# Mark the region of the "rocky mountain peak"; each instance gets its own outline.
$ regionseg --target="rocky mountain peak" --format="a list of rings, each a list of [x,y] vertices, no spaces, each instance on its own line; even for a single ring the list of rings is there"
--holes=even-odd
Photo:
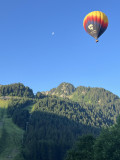
[[[75,91],[75,88],[72,84],[64,82],[62,83],[56,88],[51,89],[51,90],[46,92],[46,95],[56,95],[62,97],[66,97],[70,95]]]

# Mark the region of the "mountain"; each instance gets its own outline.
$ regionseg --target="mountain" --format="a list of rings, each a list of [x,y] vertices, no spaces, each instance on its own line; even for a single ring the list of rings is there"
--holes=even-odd
[[[119,100],[119,97],[111,92],[104,89],[105,88],[101,88],[93,87],[95,88],[89,87],[80,86],[76,88],[71,84],[69,83],[64,83],[66,82],[62,83],[56,88],[51,89],[50,91],[42,92],[43,93],[46,95],[55,95],[59,97],[68,98],[76,102],[84,103],[89,104],[96,104],[94,105],[98,104],[103,105],[106,103],[112,103],[110,102],[114,103],[117,100]]]
[[[61,97],[66,97],[72,94],[75,90],[75,88],[72,84],[63,82],[64,83],[62,83],[56,88],[51,89],[50,91],[44,92],[43,93],[47,95],[55,95]]]
[[[17,157],[16,160],[35,160],[39,159],[56,160],[63,160],[66,153],[69,148],[71,148],[79,136],[87,134],[92,134],[96,136],[100,133],[101,128],[108,127],[116,123],[116,120],[120,113],[120,98],[112,93],[102,88],[97,88],[78,86],[80,87],[75,88],[72,84],[63,82],[56,88],[54,88],[49,91],[45,92],[38,92],[34,96],[32,89],[29,88],[20,83],[18,83],[7,85],[2,85],[0,88],[0,135],[4,135],[4,133],[8,133],[4,136],[0,136],[0,142],[5,145],[0,147],[0,158],[3,159],[1,156],[3,152],[7,153],[5,148],[10,149],[8,144],[12,144],[15,148],[17,140],[18,141],[23,143],[18,146],[19,150],[19,153],[15,155]],[[18,128],[10,130],[8,123],[12,118],[11,126],[13,122],[22,129],[19,136]],[[14,142],[8,142],[9,138],[13,133],[17,133],[16,139],[14,141],[14,135],[11,140]],[[8,156],[13,156],[13,151],[11,148],[11,152]],[[7,142],[3,143],[5,138]],[[19,149],[22,148],[22,150]]]
[[[8,85],[2,85],[0,88],[0,99],[3,98],[9,99],[9,97],[19,97],[33,98],[35,102],[35,104],[33,108],[33,111],[43,111],[52,113],[69,118],[70,120],[74,120],[75,122],[96,127],[100,127],[98,128],[109,126],[115,123],[118,116],[120,112],[120,98],[109,91],[108,91],[103,88],[95,88],[80,86],[76,88],[72,85],[73,84],[63,82],[56,88],[51,89],[50,91],[44,92],[37,92],[36,96],[35,94],[34,96],[32,89],[29,88],[20,83],[16,83]]]
[[[53,100],[48,99],[48,104],[53,104],[52,107],[46,107],[49,105],[45,104],[44,106],[41,104],[42,107],[38,107],[40,106],[40,104],[38,104],[37,103],[35,108],[38,108],[38,110],[42,110],[52,112],[54,112],[60,115],[63,115],[78,122],[89,125],[99,127],[104,127],[109,126],[115,123],[118,116],[119,116],[120,112],[120,98],[116,95],[108,91],[103,88],[96,88],[80,86],[76,88],[71,84],[69,83],[62,83],[56,88],[54,88],[49,91],[43,93],[49,96],[56,96],[62,98],[60,105],[61,107],[61,111],[57,110],[59,104],[58,100],[52,99]],[[82,107],[82,111],[81,113],[81,109]]]

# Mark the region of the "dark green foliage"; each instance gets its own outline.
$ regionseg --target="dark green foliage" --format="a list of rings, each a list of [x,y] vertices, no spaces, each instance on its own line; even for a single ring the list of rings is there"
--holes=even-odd
[[[85,136],[81,137],[74,147],[70,150],[68,152],[65,160],[120,160],[120,118],[119,118],[116,125],[113,126],[103,130],[100,134],[96,139],[92,136]]]
[[[14,113],[15,110],[16,112],[16,108],[18,110],[23,109],[27,106],[35,102],[31,99],[23,98],[21,99],[11,99],[11,100],[8,105],[7,112],[8,115],[12,117]]]
[[[26,160],[38,160],[36,159],[45,160],[62,160],[67,150],[72,147],[73,144],[78,137],[84,134],[92,133],[94,131],[98,132],[97,129],[80,124],[70,120],[65,117],[49,113],[36,111],[37,112],[33,112],[31,116],[29,121],[28,128],[24,137],[24,147],[23,154]]]
[[[23,98],[25,99],[12,99],[10,103],[9,104],[7,111],[9,116],[11,116],[13,120],[13,122],[26,131],[23,142],[24,142],[23,146],[23,155],[25,159],[26,160],[34,160],[38,159],[49,160],[63,160],[63,158],[66,152],[73,144],[77,138],[79,136],[85,134],[91,133],[95,134],[95,135],[99,133],[99,129],[89,126],[87,126],[71,120],[63,116],[58,116],[58,115],[45,112],[41,112],[40,113],[39,108],[36,108],[37,111],[32,113],[33,114],[29,114],[28,110],[25,110],[26,107],[33,102],[33,100]],[[73,104],[67,100],[62,100],[58,98],[47,97],[45,98],[40,100],[41,107],[44,109],[44,106],[48,105],[51,109],[51,107],[56,107],[56,102],[58,101],[59,106],[60,106],[64,107],[65,111],[69,109],[67,105],[69,104],[69,106],[73,106]],[[80,110],[82,113],[82,108]]]
[[[4,123],[5,109],[6,108],[0,108],[0,134],[1,132],[0,139],[0,154],[1,154],[5,147],[6,143],[6,138],[8,134],[4,126],[5,124]]]
[[[21,128],[25,130],[26,128],[26,124],[29,120],[29,118],[30,114],[29,114],[28,110],[16,109],[12,117],[13,122]]]
[[[8,106],[7,111],[8,116],[12,117],[13,122],[19,126],[21,128],[25,130],[26,128],[26,124],[29,120],[29,117],[30,115],[27,109],[26,111],[24,108],[29,105],[33,103],[33,100],[29,99],[24,99],[24,98],[22,99],[15,99],[17,100],[13,99],[15,100],[12,99]]]
[[[0,108],[0,122],[4,120],[3,119],[5,112],[5,108]]]
[[[35,98],[40,99],[42,99],[46,97],[46,95],[40,92],[37,92],[36,96],[35,97]]]
[[[22,153],[18,154],[14,159],[15,160],[25,160],[22,154]]]
[[[70,119],[72,119],[77,122],[81,122],[83,117],[86,117],[86,119],[88,115],[85,109],[77,103],[71,101],[66,99],[62,99],[57,97],[53,98],[51,97],[47,97],[43,99],[38,101],[39,102],[35,104],[33,108],[33,111],[44,111],[53,113],[64,116]]]
[[[49,112],[64,116],[77,122],[82,123],[86,125],[95,126],[101,128],[99,127],[104,127],[112,125],[115,122],[116,118],[120,112],[120,106],[119,108],[120,103],[116,103],[116,107],[112,104],[100,107],[99,105],[94,106],[94,105],[83,104],[83,103],[80,104],[76,102],[66,99],[55,97],[46,97],[46,98],[39,100],[34,106],[33,111],[37,111],[36,110]]]
[[[120,160],[120,121],[118,121],[118,123],[114,126],[103,131],[97,139],[95,143],[94,149],[95,155],[95,160]]]
[[[5,128],[4,129],[4,125],[3,124],[2,131],[0,139],[0,155],[4,149],[6,142],[7,132]]]
[[[0,96],[11,96],[26,97],[33,98],[34,96],[32,89],[28,88],[30,87],[26,87],[22,84],[20,83],[16,83],[14,84],[8,85],[4,85],[0,86]]]
[[[66,157],[65,160],[94,160],[94,148],[95,138],[91,135],[85,135],[87,136],[83,136],[79,138],[79,139],[72,149],[68,152]]]

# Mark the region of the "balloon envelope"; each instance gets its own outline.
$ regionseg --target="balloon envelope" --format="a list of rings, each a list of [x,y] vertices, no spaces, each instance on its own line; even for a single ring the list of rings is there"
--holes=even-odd
[[[97,40],[100,36],[104,33],[108,26],[108,19],[107,17],[103,12],[99,11],[94,11],[92,12],[91,12],[87,15],[86,16],[84,19],[83,24],[84,28],[88,34],[89,34]]]

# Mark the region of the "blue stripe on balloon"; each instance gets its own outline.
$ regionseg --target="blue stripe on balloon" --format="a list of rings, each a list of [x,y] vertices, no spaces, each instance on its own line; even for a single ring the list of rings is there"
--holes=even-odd
[[[105,28],[101,27],[99,32],[98,37],[99,37],[104,33],[107,28],[108,27]]]
[[[95,21],[90,21],[89,19],[85,27],[87,31],[88,26],[91,24],[92,24],[97,27],[94,28],[96,28],[98,33],[97,32],[97,37],[99,37],[104,33],[107,28],[106,26],[106,28],[102,27],[102,26],[99,22]]]

